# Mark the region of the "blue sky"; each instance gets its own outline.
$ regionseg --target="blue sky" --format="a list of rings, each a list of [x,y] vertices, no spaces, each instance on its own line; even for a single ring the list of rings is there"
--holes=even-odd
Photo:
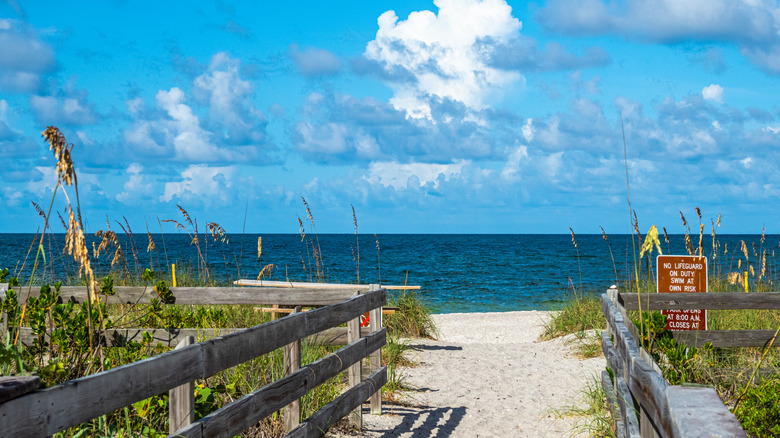
[[[679,214],[696,221],[695,207],[701,207],[705,227],[722,214],[720,233],[780,233],[780,4],[766,0],[649,1],[559,0],[528,2],[496,0],[376,1],[338,2],[91,2],[80,8],[64,2],[0,2],[0,153],[6,158],[0,190],[1,232],[35,232],[42,224],[31,202],[48,207],[56,181],[53,156],[40,134],[49,124],[59,127],[72,144],[82,209],[89,233],[126,219],[135,230],[159,231],[157,219],[179,219],[178,203],[202,224],[215,221],[231,232],[298,232],[297,217],[306,218],[302,197],[309,202],[319,232],[353,232],[352,205],[362,233],[568,233],[631,232],[626,187],[627,165],[632,205],[644,233],[653,223],[675,233],[684,231]],[[62,209],[63,196],[57,195],[55,209]],[[620,120],[625,129],[626,161]]]

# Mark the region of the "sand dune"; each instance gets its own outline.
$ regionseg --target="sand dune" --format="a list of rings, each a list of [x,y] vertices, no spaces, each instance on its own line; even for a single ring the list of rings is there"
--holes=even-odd
[[[482,437],[505,436],[534,437],[586,436],[576,430],[577,418],[557,416],[556,410],[576,404],[581,396],[581,389],[606,366],[603,357],[585,360],[574,358],[572,345],[565,338],[542,342],[538,340],[549,312],[524,311],[520,312],[433,315],[440,333],[437,340],[410,340],[415,349],[412,355],[418,366],[402,370],[407,383],[418,390],[404,395],[404,405],[385,405],[385,413],[380,416],[365,414],[363,436],[388,438],[427,437]],[[342,431],[329,436],[349,436]]]

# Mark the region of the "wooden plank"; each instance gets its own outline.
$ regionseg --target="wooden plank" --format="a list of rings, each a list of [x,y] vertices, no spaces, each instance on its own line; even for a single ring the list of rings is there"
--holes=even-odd
[[[659,429],[653,421],[650,414],[644,406],[640,406],[640,421],[639,419],[640,427],[639,426],[640,434],[640,438],[661,438],[659,431]]]
[[[289,375],[299,370],[301,366],[301,341],[299,340],[285,346],[283,356],[285,375]],[[289,432],[295,428],[300,424],[301,412],[301,404],[299,398],[285,406],[283,414],[285,428],[285,432]],[[296,306],[295,313],[301,312],[301,306]]]
[[[175,300],[173,304],[194,305],[271,305],[275,304],[284,305],[297,305],[301,304],[318,305],[329,305],[347,300],[352,297],[359,288],[333,288],[315,287],[290,289],[286,288],[222,287],[170,287]],[[105,300],[109,304],[148,304],[151,300],[159,297],[152,287],[120,286],[114,286],[115,294],[108,297],[101,295],[101,299]],[[63,286],[60,290],[60,296],[63,301],[71,300],[80,303],[86,301],[86,286]],[[39,296],[40,286],[33,286],[31,290],[31,296]],[[28,287],[19,288],[19,296],[26,296]]]
[[[348,368],[348,384],[350,388],[353,388],[360,384],[362,377],[362,365],[360,360]],[[347,326],[347,334],[349,343],[354,342],[360,338],[360,317],[348,321]],[[358,407],[349,414],[349,419],[350,425],[358,430],[362,430],[362,408]]]
[[[643,310],[709,309],[714,310],[774,309],[780,309],[780,293],[774,292],[736,293],[728,292],[711,292],[709,293],[657,293],[641,294],[641,305]],[[619,303],[627,310],[638,310],[639,300],[636,293],[620,293],[618,297]]]
[[[602,331],[602,338],[601,343],[603,354],[608,365],[613,371],[616,376],[625,376],[625,371],[627,367],[625,362],[615,348],[606,331]]]
[[[734,414],[730,412],[723,403],[714,388],[669,386],[666,391],[669,402],[670,419],[674,437],[747,437],[746,433],[742,428]]]
[[[700,347],[709,341],[715,347],[765,347],[775,335],[776,330],[709,330],[705,331],[678,331],[672,332],[672,336],[678,343],[693,347]],[[772,347],[780,347],[780,339],[775,341]]]
[[[174,329],[130,328],[126,329],[107,329],[104,333],[104,345],[112,347],[123,346],[132,341],[140,341],[145,331],[153,337],[152,345],[161,344],[168,347],[175,347],[183,337],[192,336],[200,340],[205,340],[243,331],[247,328],[233,328],[199,329],[192,328]],[[307,337],[305,341],[313,345],[339,346],[347,344],[346,327],[335,327]],[[19,334],[19,342],[24,345],[30,345],[37,338],[29,327],[21,327]]]
[[[298,371],[277,381],[273,382],[210,414],[187,427],[177,431],[169,437],[231,437],[245,430],[292,401],[301,397],[330,378],[335,376],[354,363],[359,361],[371,352],[385,344],[386,340],[386,332],[384,329],[357,341],[329,355],[302,368]]]
[[[416,285],[388,285],[344,284],[306,282],[275,281],[265,280],[239,279],[233,282],[234,285],[243,286],[266,287],[297,288],[302,288],[311,287],[333,289],[349,289],[354,292],[356,288],[362,291],[375,290],[377,286],[389,290],[420,290],[422,286]]]
[[[621,412],[621,417],[623,420],[623,426],[627,437],[634,438],[638,438],[641,436],[639,419],[637,417],[636,409],[629,389],[624,379],[620,377],[616,377],[616,394]]]
[[[177,430],[190,424],[194,421],[194,382],[192,381],[174,388],[169,391],[169,433],[173,433]],[[196,342],[194,336],[187,336],[181,340],[175,349],[181,349]]]
[[[382,411],[382,393],[381,389],[371,395],[369,402],[371,414],[377,415],[381,415]],[[372,310],[370,314],[370,332],[376,332],[382,328],[382,313],[383,309],[378,308]],[[370,354],[370,372],[373,373],[381,367],[382,358],[381,357],[381,350],[377,350]]]
[[[36,390],[40,387],[41,381],[40,377],[36,376],[0,376],[0,404],[18,397],[25,394]]]
[[[378,389],[385,385],[387,381],[387,367],[382,367],[365,381],[346,392],[311,416],[300,426],[289,434],[284,438],[317,438],[323,436],[327,430],[356,407],[361,406],[363,401]]]
[[[201,358],[200,344],[195,344],[184,348],[89,376],[25,395],[0,405],[0,428],[5,436],[48,436],[115,410],[166,391],[182,384],[202,377],[202,371],[199,366]],[[182,363],[190,366],[182,367]]]
[[[293,313],[293,309],[289,308],[280,308],[276,307],[267,308],[269,307],[256,308],[256,312],[258,310],[264,313],[282,313],[286,314]],[[382,314],[394,314],[398,311],[400,311],[400,308],[394,307],[382,307]],[[305,309],[302,311],[307,311],[311,309]]]
[[[22,396],[0,405],[0,429],[9,436],[47,436],[136,402],[169,390],[184,383],[213,375],[218,372],[272,351],[298,339],[346,322],[369,310],[383,305],[386,301],[386,291],[380,290],[364,294],[346,301],[309,312],[289,316],[282,319],[169,352],[147,359]]]
[[[615,423],[615,434],[617,438],[626,438],[625,429],[622,418],[619,405],[613,387],[613,383],[607,371],[603,370],[601,374],[601,379],[602,389],[605,395],[607,406]]]

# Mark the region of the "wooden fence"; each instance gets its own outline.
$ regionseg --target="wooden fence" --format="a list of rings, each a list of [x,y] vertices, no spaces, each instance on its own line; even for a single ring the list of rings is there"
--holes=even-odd
[[[273,413],[287,407],[286,427],[291,437],[314,437],[351,412],[350,421],[356,426],[361,427],[360,409],[363,402],[370,399],[372,412],[381,412],[381,388],[387,381],[387,367],[381,367],[380,349],[386,342],[386,331],[381,326],[381,308],[387,301],[385,289],[356,286],[352,288],[331,289],[319,288],[292,289],[235,287],[225,288],[171,288],[176,304],[320,305],[325,306],[306,312],[299,312],[271,322],[221,335],[203,342],[190,344],[192,333],[185,331],[130,329],[108,332],[112,342],[123,342],[144,331],[153,332],[156,339],[172,341],[182,340],[175,350],[143,360],[41,390],[27,393],[0,404],[0,435],[24,437],[48,436],[169,390],[171,436],[192,437],[231,437],[247,429]],[[283,378],[252,392],[195,422],[191,422],[194,410],[192,383],[283,347],[290,372]],[[300,406],[295,403],[312,389],[345,370],[348,371],[350,389],[300,424]],[[305,338],[322,339],[335,336],[334,327],[345,323],[348,345],[304,367],[300,367],[300,342]],[[146,303],[157,295],[147,287],[114,287],[115,295],[108,296],[108,303]],[[61,299],[84,302],[86,291],[85,287],[62,287],[60,293]],[[370,335],[360,338],[360,315],[371,311]],[[370,357],[370,375],[362,380],[362,360]],[[39,293],[39,288],[32,288],[32,295]],[[26,288],[19,296],[26,296]]]
[[[602,348],[609,367],[613,370],[613,379],[606,370],[602,374],[602,384],[615,418],[618,437],[747,437],[736,417],[728,410],[713,387],[677,386],[668,384],[650,355],[638,345],[639,333],[627,315],[626,310],[638,310],[641,303],[642,310],[683,309],[780,309],[780,293],[693,293],[633,294],[619,294],[616,289],[610,289],[602,298],[602,310],[608,322],[607,330],[602,333]],[[672,332],[678,343],[697,347],[709,341],[716,347],[760,347],[766,345],[776,332],[763,330],[748,330],[726,331],[707,330],[692,332]]]

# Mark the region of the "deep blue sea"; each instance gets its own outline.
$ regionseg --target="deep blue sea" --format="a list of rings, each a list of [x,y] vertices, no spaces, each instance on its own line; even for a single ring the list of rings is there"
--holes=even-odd
[[[322,281],[341,283],[357,283],[358,268],[355,255],[359,254],[360,283],[405,284],[422,286],[420,293],[435,313],[512,311],[554,309],[576,290],[600,293],[613,284],[625,284],[633,271],[633,247],[639,248],[640,242],[632,243],[631,235],[611,235],[608,242],[600,235],[576,235],[576,248],[570,235],[517,235],[385,234],[377,235],[333,234],[307,235],[303,243],[300,234],[256,234],[228,235],[229,243],[217,242],[200,234],[201,254],[207,261],[211,276],[224,283],[240,278],[254,279],[263,266],[273,263],[272,280],[317,281],[313,249],[318,246],[322,262]],[[171,264],[176,264],[178,273],[186,269],[197,271],[198,253],[189,234],[151,234],[157,249],[147,253],[148,238],[146,234],[135,235],[135,243],[127,235],[119,234],[128,268],[133,271],[151,267],[157,271],[169,272]],[[710,255],[713,240],[707,235],[704,240],[705,254],[710,256],[709,276],[737,270],[737,258],[744,258],[739,241],[746,241],[750,262],[759,271],[758,255],[765,249],[769,258],[769,275],[775,277],[774,251],[778,249],[778,236],[767,235],[762,245],[760,235],[718,235],[717,239],[720,246],[715,260]],[[0,268],[6,267],[18,277],[28,277],[35,254],[34,234],[3,234]],[[65,235],[53,234],[45,238],[46,265],[37,272],[46,272],[47,279],[75,277],[77,270],[68,258],[61,255]],[[668,246],[661,238],[663,254],[685,254],[683,235],[672,235]],[[114,248],[91,261],[98,274],[106,275]],[[262,236],[262,258],[257,258],[257,237]],[[88,245],[100,243],[90,235]]]

